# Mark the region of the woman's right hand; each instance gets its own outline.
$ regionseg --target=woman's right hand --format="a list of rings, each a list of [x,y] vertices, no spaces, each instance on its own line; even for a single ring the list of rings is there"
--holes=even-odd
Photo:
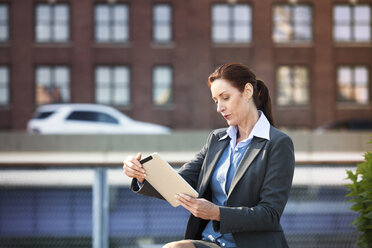
[[[131,178],[136,178],[142,184],[146,176],[146,172],[143,168],[142,164],[139,162],[141,158],[141,153],[138,153],[135,157],[133,156],[128,156],[126,160],[123,163],[123,170],[124,174]]]

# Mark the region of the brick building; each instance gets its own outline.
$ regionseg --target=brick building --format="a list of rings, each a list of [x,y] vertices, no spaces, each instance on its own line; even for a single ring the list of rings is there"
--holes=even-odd
[[[208,129],[225,125],[225,121],[217,114],[206,83],[208,75],[218,66],[224,63],[234,61],[248,64],[267,84],[271,93],[275,120],[278,126],[302,128],[313,128],[332,120],[372,117],[371,95],[372,35],[372,1],[362,0],[302,0],[278,1],[246,0],[226,1],[204,0],[49,0],[0,0],[0,129],[22,130],[38,105],[53,102],[84,102],[110,104],[135,119],[163,124],[176,129]]]

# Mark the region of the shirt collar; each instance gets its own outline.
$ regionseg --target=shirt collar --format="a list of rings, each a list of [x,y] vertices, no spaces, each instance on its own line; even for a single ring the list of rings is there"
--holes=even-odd
[[[270,124],[263,112],[260,110],[258,110],[260,116],[258,120],[254,126],[249,136],[246,140],[252,139],[254,136],[262,138],[268,140],[270,140]],[[218,140],[222,140],[228,138],[229,136],[232,140],[236,140],[237,134],[238,131],[237,126],[229,126],[229,127],[226,132],[226,135],[225,135]]]

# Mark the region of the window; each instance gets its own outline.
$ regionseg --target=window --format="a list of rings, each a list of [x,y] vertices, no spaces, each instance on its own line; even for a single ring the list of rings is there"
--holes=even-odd
[[[170,5],[164,4],[157,4],[154,6],[153,13],[153,38],[154,42],[159,43],[163,43],[170,42],[172,39],[172,9]]]
[[[70,101],[70,69],[65,66],[38,66],[36,69],[36,93],[35,91],[36,104],[40,105],[45,104],[55,103],[68,102]]]
[[[8,41],[9,39],[9,17],[8,12],[9,12],[7,4],[0,4],[0,42]]]
[[[9,104],[9,70],[7,66],[0,66],[0,106],[5,106]]]
[[[73,111],[66,119],[71,121],[80,121],[95,122],[108,123],[115,124],[119,124],[119,121],[115,118],[108,114],[100,112],[92,111]]]
[[[294,106],[292,105],[298,106],[307,105],[309,102],[309,73],[307,68],[303,66],[280,66],[277,71],[278,95],[278,105],[281,106]]]
[[[46,111],[44,112],[37,112],[33,117],[33,119],[46,119],[50,116],[51,116],[56,112],[54,111]]]
[[[99,4],[95,6],[95,40],[100,43],[111,43],[109,42],[118,43],[127,42],[129,39],[129,10],[127,5],[123,4]]]
[[[252,29],[251,25],[252,20],[251,7],[247,4],[237,4],[233,5],[225,4],[216,4],[212,6],[212,38],[213,42],[218,43],[246,43],[251,42],[252,38]]]
[[[169,66],[156,66],[153,70],[153,104],[156,106],[163,106],[170,105],[172,101],[172,87],[173,75],[172,68]]]
[[[96,103],[112,105],[119,105],[124,106],[130,104],[130,72],[128,67],[124,66],[98,66],[95,71],[95,84],[96,82],[95,91],[95,99]]]
[[[369,74],[367,66],[339,66],[337,75],[338,89],[338,101],[341,103],[349,103],[364,104],[368,104],[369,98]]]
[[[69,39],[69,6],[66,4],[38,4],[36,7],[36,30],[35,30],[37,42],[67,42]]]
[[[283,4],[274,6],[273,11],[273,41],[278,43],[303,42],[312,42],[312,10],[310,6],[302,4],[298,4],[294,5]]]
[[[333,11],[333,17],[334,25],[333,30],[334,40],[337,42],[371,42],[371,6],[369,5],[358,4],[352,5],[339,5],[335,5]]]

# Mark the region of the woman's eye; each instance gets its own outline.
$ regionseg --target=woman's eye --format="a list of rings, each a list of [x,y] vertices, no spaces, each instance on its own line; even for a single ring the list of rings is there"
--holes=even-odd
[[[230,98],[228,97],[224,97],[223,100],[228,100]]]

